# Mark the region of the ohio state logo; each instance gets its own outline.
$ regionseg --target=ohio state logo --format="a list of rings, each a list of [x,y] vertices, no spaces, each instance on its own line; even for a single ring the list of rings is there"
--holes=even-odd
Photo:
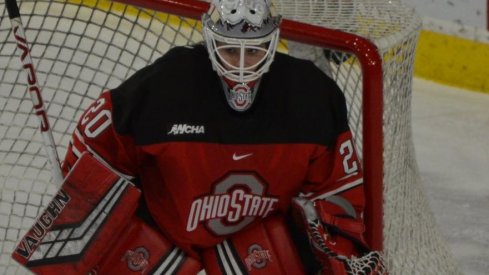
[[[133,271],[139,271],[144,272],[148,265],[149,253],[147,249],[143,247],[139,247],[134,250],[130,250],[126,251],[126,252],[122,258],[121,261],[127,261],[127,265],[130,270]]]
[[[245,259],[245,262],[247,267],[249,271],[251,271],[253,267],[257,269],[260,269],[265,267],[268,261],[272,261],[270,250],[264,250],[261,246],[257,244],[252,244],[248,249],[248,255]]]
[[[278,198],[265,196],[265,184],[254,174],[238,174],[234,173],[228,175],[214,186],[213,194],[200,197],[194,200],[192,203],[188,217],[186,230],[189,232],[195,231],[200,223],[205,223],[208,229],[217,235],[228,235],[239,231],[259,217],[263,218],[268,216],[277,208]]]
[[[251,93],[251,88],[245,83],[235,85],[230,91],[230,96],[229,100],[233,107],[237,110],[244,110],[246,109],[252,104],[253,100],[253,93]]]

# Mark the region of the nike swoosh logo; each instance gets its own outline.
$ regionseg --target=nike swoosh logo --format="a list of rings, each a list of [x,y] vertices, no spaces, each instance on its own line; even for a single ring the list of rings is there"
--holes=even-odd
[[[252,155],[254,154],[252,153],[241,155],[236,155],[236,153],[234,153],[232,157],[233,160],[237,161],[248,157]]]

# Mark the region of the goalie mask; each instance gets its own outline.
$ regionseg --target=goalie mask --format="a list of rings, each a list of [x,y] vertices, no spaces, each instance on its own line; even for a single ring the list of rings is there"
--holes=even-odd
[[[281,16],[277,15],[270,0],[213,0],[208,13],[204,14],[202,19],[203,27],[203,35],[213,67],[221,78],[229,105],[236,111],[246,111],[251,105],[258,89],[260,77],[267,72],[272,62],[277,46]]]

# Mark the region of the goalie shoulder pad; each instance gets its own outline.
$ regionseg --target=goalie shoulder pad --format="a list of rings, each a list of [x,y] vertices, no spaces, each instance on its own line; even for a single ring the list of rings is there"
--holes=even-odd
[[[80,158],[65,179],[60,189],[32,227],[20,241],[12,256],[15,260],[37,274],[87,274],[94,265],[102,258],[121,231],[130,220],[137,207],[141,192],[130,183],[90,155],[86,152]]]

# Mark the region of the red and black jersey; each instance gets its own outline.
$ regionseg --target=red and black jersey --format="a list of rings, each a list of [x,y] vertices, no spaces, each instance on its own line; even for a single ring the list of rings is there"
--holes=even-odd
[[[150,65],[140,70],[117,88],[105,92],[83,114],[74,134],[63,167],[65,173],[83,151],[88,151],[99,156],[117,171],[134,178],[139,182],[150,214],[163,233],[177,245],[189,252],[194,248],[213,246],[235,233],[268,216],[287,212],[292,197],[301,193],[311,199],[325,197],[333,194],[340,195],[350,201],[359,214],[363,211],[364,203],[361,172],[347,123],[345,99],[336,84],[311,63],[278,53],[268,73],[263,76],[253,106],[245,112],[236,112],[229,107],[219,78],[213,70],[205,48],[201,45],[193,47],[176,47]]]

